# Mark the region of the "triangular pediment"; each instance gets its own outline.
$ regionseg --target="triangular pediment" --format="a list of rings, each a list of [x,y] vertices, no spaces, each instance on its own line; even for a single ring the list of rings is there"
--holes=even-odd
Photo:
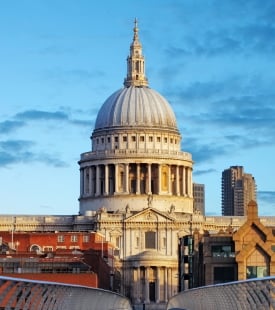
[[[173,222],[176,220],[167,213],[165,213],[153,208],[148,208],[128,217],[125,221],[126,222],[151,222]]]

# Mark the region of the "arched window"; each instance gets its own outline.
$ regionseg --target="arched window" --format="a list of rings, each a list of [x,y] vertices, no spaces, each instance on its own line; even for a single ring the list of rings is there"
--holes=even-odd
[[[38,245],[34,244],[30,246],[30,252],[34,252],[37,253],[42,252],[41,247]]]

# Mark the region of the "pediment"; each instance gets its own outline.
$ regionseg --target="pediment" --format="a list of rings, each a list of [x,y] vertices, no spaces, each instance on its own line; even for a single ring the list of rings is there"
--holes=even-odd
[[[168,222],[172,222],[176,221],[172,217],[165,213],[153,208],[147,208],[129,217],[124,221],[127,222]]]

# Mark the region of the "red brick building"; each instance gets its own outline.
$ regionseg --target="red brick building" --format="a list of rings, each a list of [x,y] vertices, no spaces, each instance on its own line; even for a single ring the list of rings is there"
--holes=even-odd
[[[94,232],[19,232],[0,232],[0,274],[7,276],[12,276],[38,280],[59,282],[82,285],[107,289],[113,289],[112,280],[114,272],[113,268],[114,248],[109,242],[105,242],[103,236]]]

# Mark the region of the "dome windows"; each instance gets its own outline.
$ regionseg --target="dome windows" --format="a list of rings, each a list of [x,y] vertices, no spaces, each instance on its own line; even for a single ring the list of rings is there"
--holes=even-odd
[[[139,133],[136,129],[134,133],[130,131],[122,132],[118,132],[114,134],[101,135],[93,138],[92,151],[101,151],[119,149],[139,149],[140,151],[145,150],[143,151],[155,149],[164,150],[178,151],[180,147],[179,143],[180,139],[179,139],[178,135],[155,132],[147,132],[143,130]]]

